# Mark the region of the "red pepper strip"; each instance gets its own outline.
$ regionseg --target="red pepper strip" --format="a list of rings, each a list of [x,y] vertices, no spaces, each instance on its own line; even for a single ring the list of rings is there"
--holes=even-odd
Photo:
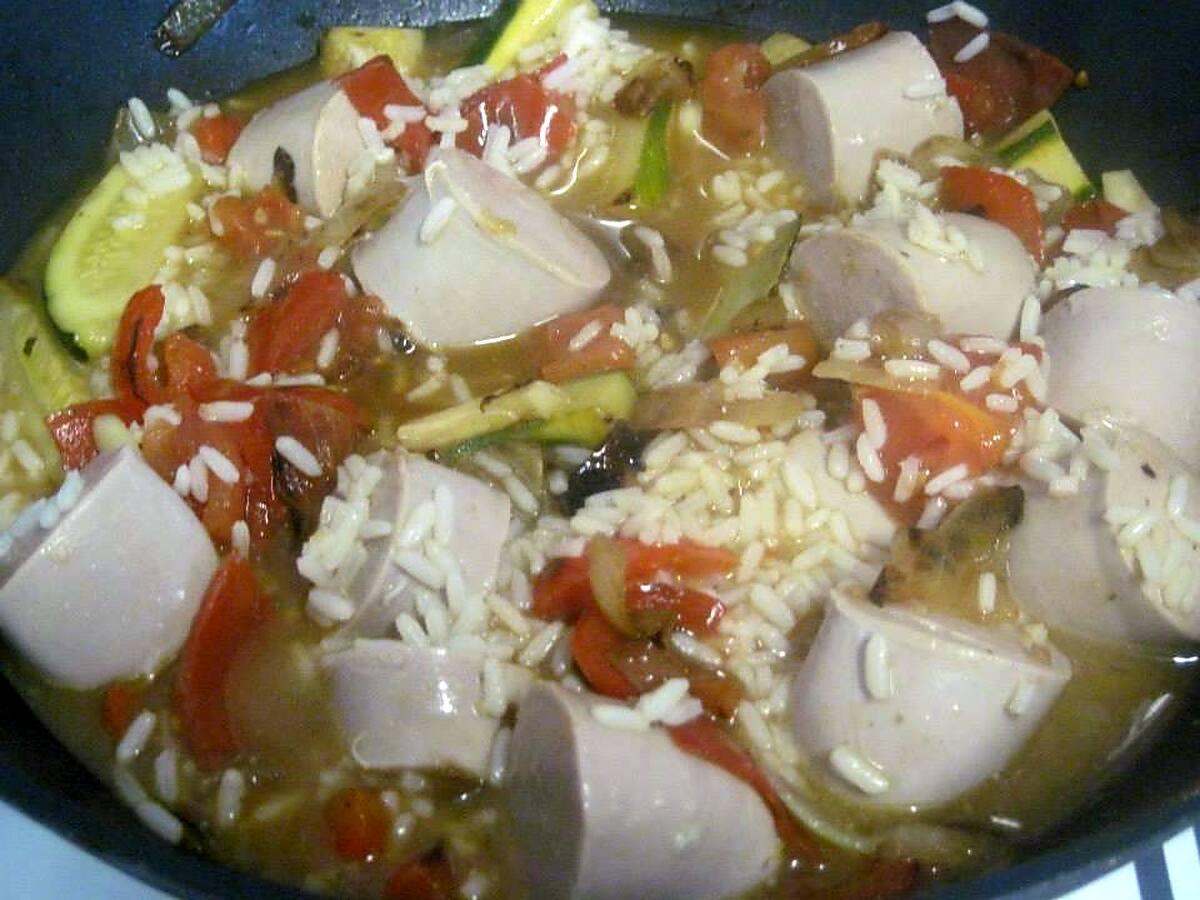
[[[787,847],[811,865],[822,863],[823,855],[814,836],[797,823],[770,782],[753,760],[722,728],[707,718],[698,717],[688,722],[666,728],[677,747],[685,752],[718,766],[749,785],[760,795],[771,814],[780,838]]]
[[[183,739],[200,767],[206,770],[218,769],[240,748],[226,705],[226,688],[230,672],[239,653],[273,614],[271,599],[260,591],[249,563],[235,553],[227,558],[210,583],[194,620],[182,653],[174,694],[174,704],[181,721]]]
[[[982,210],[986,218],[1008,228],[1018,237],[1039,265],[1044,261],[1044,227],[1035,197],[1029,189],[1011,177],[982,167],[946,167],[941,169],[941,202],[946,209],[956,211]]]
[[[165,304],[164,293],[159,285],[151,285],[135,293],[128,302],[122,315],[111,359],[110,378],[117,398],[141,404],[143,410],[147,406],[167,401],[168,397],[164,388],[160,385],[150,367],[150,359],[155,341],[155,331],[164,314]]]

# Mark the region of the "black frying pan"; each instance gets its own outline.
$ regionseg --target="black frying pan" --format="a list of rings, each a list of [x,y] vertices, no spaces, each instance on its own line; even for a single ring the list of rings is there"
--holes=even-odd
[[[221,96],[252,79],[299,62],[312,54],[320,29],[333,24],[425,24],[481,17],[496,7],[497,0],[241,0],[189,51],[175,60],[158,52],[150,35],[169,4],[164,0],[3,0],[0,52],[0,269],[6,269],[40,220],[65,201],[100,164],[114,111],[132,94],[160,104],[167,86],[178,86],[194,97]],[[1192,209],[1200,199],[1200,94],[1194,37],[1200,29],[1200,4],[1178,1],[1152,4],[1066,0],[1046,4],[1008,0],[984,0],[994,26],[1046,48],[1092,76],[1089,90],[1071,92],[1055,111],[1089,172],[1130,167],[1158,201]],[[299,896],[296,892],[243,875],[159,841],[57,744],[2,679],[0,684],[0,796],[83,848],[165,891],[190,898]],[[1028,852],[1014,868],[936,892],[939,898],[1054,897],[1153,846],[1200,816],[1200,698],[1194,698],[1158,744],[1073,819]],[[599,5],[609,11],[686,16],[763,32],[784,27],[819,38],[872,18],[923,32],[923,12],[936,1],[862,0],[783,2],[765,0],[618,0]]]

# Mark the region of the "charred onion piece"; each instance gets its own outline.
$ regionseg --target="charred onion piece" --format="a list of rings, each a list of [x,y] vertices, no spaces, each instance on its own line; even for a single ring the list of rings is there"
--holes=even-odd
[[[654,434],[635,430],[624,423],[617,423],[602,446],[588,457],[568,478],[568,489],[563,500],[568,512],[573,513],[582,507],[588,496],[621,487],[628,476],[642,469],[642,452]]]
[[[158,50],[168,56],[177,57],[187,50],[214,26],[237,0],[179,0],[168,11],[154,31],[152,37]]]
[[[695,81],[693,68],[690,62],[679,58],[662,55],[655,55],[637,66],[632,77],[614,98],[614,106],[621,114],[639,118],[647,116],[663,99],[675,102],[686,99],[691,95]]]

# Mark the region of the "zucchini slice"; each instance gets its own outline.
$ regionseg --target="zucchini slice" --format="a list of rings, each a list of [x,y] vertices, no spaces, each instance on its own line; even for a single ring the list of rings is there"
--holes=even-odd
[[[665,198],[670,185],[669,132],[673,106],[669,101],[663,100],[655,108],[649,118],[639,160],[639,164],[633,186],[633,200],[637,206],[646,209],[656,206]]]
[[[1109,202],[1130,213],[1147,212],[1157,209],[1156,205],[1138,181],[1131,170],[1125,169],[1102,173],[1101,179],[1103,198]]]
[[[424,52],[425,34],[421,29],[389,27],[333,27],[324,32],[320,40],[319,63],[322,75],[326,78],[333,78],[355,69],[376,56],[385,55],[390,58],[398,71],[402,73],[411,72],[419,63]]]
[[[1063,138],[1054,118],[1048,110],[1042,110],[999,141],[993,150],[1009,168],[1029,170],[1046,180],[1063,186],[1076,200],[1083,201],[1095,196],[1096,190]]]
[[[111,346],[119,320],[130,295],[150,283],[159,269],[166,247],[177,243],[189,224],[187,205],[199,196],[204,184],[193,173],[188,186],[151,196],[138,185],[120,162],[103,177],[69,221],[49,255],[44,282],[48,313],[58,328],[72,336],[80,348],[92,359],[102,354]]]
[[[778,66],[806,51],[813,46],[807,41],[793,34],[786,32],[777,32],[772,34],[761,43],[760,48],[773,68]]]

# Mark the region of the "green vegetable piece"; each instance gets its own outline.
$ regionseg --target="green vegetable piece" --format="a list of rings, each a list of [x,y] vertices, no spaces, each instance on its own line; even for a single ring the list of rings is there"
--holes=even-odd
[[[131,295],[151,282],[160,267],[166,247],[177,243],[189,224],[187,205],[201,193],[204,185],[193,173],[188,186],[155,196],[132,196],[133,179],[120,163],[108,172],[71,218],[49,255],[44,281],[48,312],[57,327],[72,336],[85,353],[94,359],[109,349],[122,313]]]
[[[333,27],[324,32],[321,38],[319,52],[319,62],[322,75],[326,78],[333,78],[357,68],[376,56],[385,55],[391,59],[397,70],[403,73],[410,72],[418,65],[424,52],[425,34],[421,29],[386,27]]]
[[[534,419],[547,419],[570,405],[570,397],[561,387],[542,381],[536,381],[495,398],[470,400],[402,424],[397,431],[397,438],[401,446],[416,452],[422,452],[449,447],[478,436]]]
[[[650,115],[641,151],[638,169],[633,188],[633,200],[639,207],[650,208],[659,204],[665,197],[669,187],[670,169],[668,146],[669,125],[671,120],[672,104],[668,101],[661,101]]]
[[[542,444],[567,444],[594,449],[604,443],[614,421],[627,419],[631,416],[637,397],[636,389],[628,376],[619,371],[577,379],[559,386],[568,399],[567,405],[549,417],[531,419],[509,427],[477,435],[459,443],[444,453],[449,458],[459,458],[470,455],[489,446],[520,441]]]
[[[777,32],[765,39],[760,46],[763,53],[773,67],[782,64],[813,47],[810,43],[793,34],[785,32]]]
[[[41,308],[26,292],[7,279],[0,279],[0,407],[17,414],[20,436],[26,439],[48,465],[42,476],[51,485],[61,474],[57,461],[57,451],[44,424],[44,417],[54,410],[90,399],[88,380],[82,365],[70,357]]]
[[[1096,195],[1096,190],[1063,138],[1054,118],[1048,110],[1042,110],[997,143],[993,150],[1009,168],[1030,170],[1045,180],[1064,186],[1076,200],[1084,201]]]
[[[567,13],[588,0],[512,0],[503,4],[492,16],[464,61],[464,65],[477,65],[483,63],[498,71],[511,65],[522,50],[550,36]]]
[[[779,228],[773,240],[761,246],[744,267],[722,267],[721,282],[716,296],[697,330],[697,336],[704,339],[727,333],[739,314],[755,302],[767,296],[778,282],[792,246],[799,231],[801,223],[797,220]]]

